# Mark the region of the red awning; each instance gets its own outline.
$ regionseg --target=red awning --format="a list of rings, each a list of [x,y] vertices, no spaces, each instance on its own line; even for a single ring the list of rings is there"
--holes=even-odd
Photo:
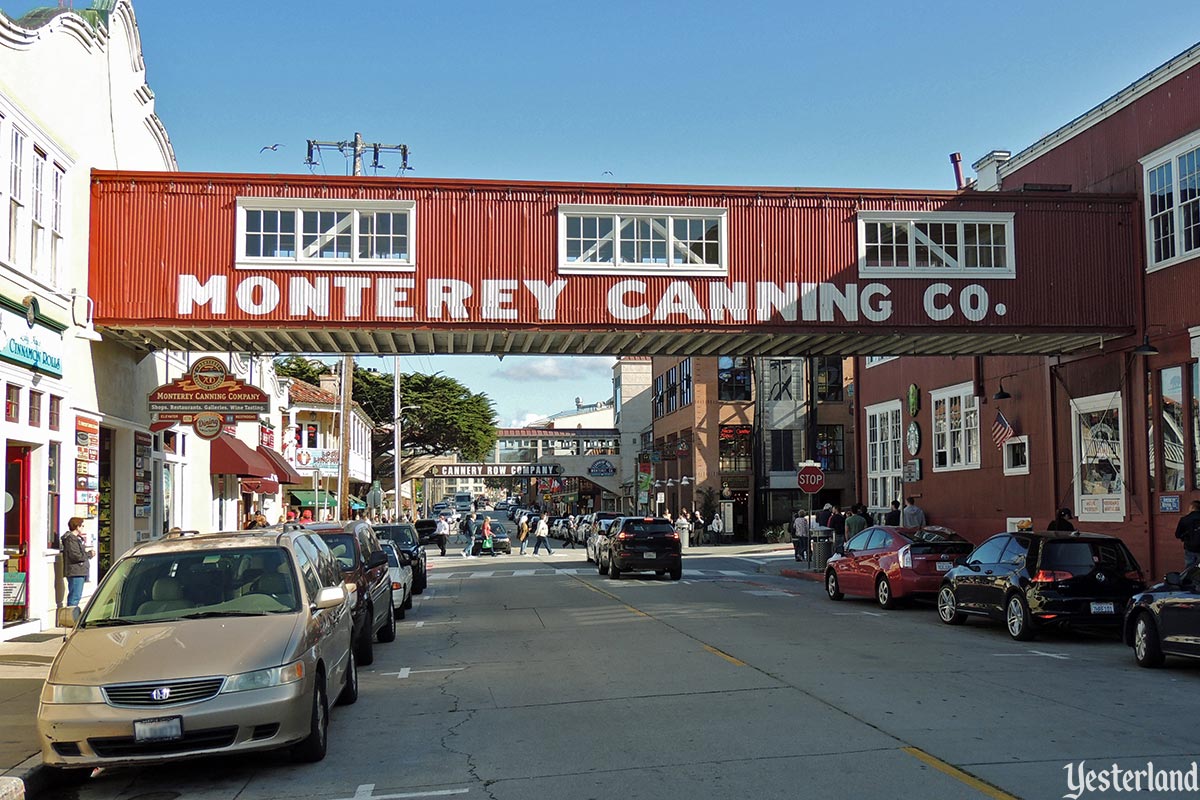
[[[263,478],[259,479],[242,479],[240,488],[242,493],[274,494],[278,492],[280,484],[277,481],[269,478]]]
[[[287,461],[283,456],[264,446],[260,445],[257,449],[258,453],[268,460],[274,466],[274,472],[279,483],[284,484],[304,484],[305,480]]]
[[[275,467],[258,453],[234,437],[226,433],[222,433],[210,443],[210,473],[216,475],[236,475],[255,478],[270,478],[274,481]]]

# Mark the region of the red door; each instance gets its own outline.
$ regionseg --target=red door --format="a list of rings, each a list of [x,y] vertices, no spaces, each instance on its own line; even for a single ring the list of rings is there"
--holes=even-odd
[[[30,447],[9,444],[6,453],[5,486],[5,531],[4,540],[5,572],[17,573],[24,584],[25,602],[5,606],[4,616],[6,622],[18,621],[26,617],[30,532]]]

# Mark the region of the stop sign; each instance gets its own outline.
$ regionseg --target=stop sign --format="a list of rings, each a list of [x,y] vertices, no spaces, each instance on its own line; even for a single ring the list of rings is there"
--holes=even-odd
[[[799,488],[804,492],[808,494],[814,494],[820,491],[824,486],[825,480],[825,476],[820,466],[810,465],[801,468],[798,472],[797,480]]]

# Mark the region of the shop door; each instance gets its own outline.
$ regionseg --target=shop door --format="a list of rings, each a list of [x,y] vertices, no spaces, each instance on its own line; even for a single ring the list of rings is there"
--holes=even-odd
[[[113,460],[114,432],[111,428],[100,427],[99,465],[99,484],[97,514],[97,561],[98,577],[102,579],[113,562],[114,502],[113,477]]]
[[[4,578],[3,591],[4,625],[25,621],[27,617],[27,583],[29,559],[30,527],[30,447],[10,444],[6,449],[5,492]]]

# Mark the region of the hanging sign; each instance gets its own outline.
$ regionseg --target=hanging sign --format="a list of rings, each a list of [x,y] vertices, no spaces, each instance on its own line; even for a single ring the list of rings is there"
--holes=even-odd
[[[257,420],[259,414],[270,412],[270,398],[264,391],[230,375],[223,362],[216,357],[206,356],[197,360],[187,375],[157,388],[149,394],[149,409],[160,420],[184,421],[181,416],[210,412],[242,419]]]

